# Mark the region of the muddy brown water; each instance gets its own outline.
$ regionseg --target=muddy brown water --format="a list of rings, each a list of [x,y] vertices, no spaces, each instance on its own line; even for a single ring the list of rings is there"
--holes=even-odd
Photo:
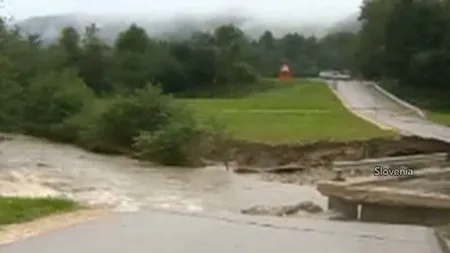
[[[8,195],[63,195],[86,204],[102,206],[113,206],[119,211],[132,211],[149,208],[166,208],[170,210],[200,212],[215,211],[238,212],[243,208],[247,208],[253,205],[262,204],[272,205],[296,203],[300,201],[311,200],[324,207],[327,201],[311,186],[302,186],[263,181],[256,176],[248,175],[244,176],[234,174],[219,166],[190,169],[158,166],[119,156],[108,156],[90,153],[70,145],[57,144],[29,137],[14,135],[10,140],[0,142],[0,194]]]

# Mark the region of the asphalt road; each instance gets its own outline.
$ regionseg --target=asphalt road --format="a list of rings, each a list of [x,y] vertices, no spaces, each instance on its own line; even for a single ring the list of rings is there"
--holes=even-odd
[[[384,125],[397,130],[406,135],[414,135],[426,138],[432,138],[441,140],[446,142],[450,142],[450,128],[442,125],[436,124],[422,118],[411,110],[400,105],[378,91],[372,85],[354,81],[339,81],[336,90],[340,95],[348,106],[354,110]]]
[[[235,217],[197,216],[156,211],[148,212],[115,214],[106,218],[31,238],[18,242],[0,247],[1,253],[118,253],[197,253],[201,252],[230,253],[248,253],[252,252],[265,253],[281,252],[286,253],[311,252],[318,253],[322,252],[345,253],[396,253],[400,252],[417,253],[445,252],[440,247],[432,229],[422,227],[353,223],[318,220],[270,218]]]

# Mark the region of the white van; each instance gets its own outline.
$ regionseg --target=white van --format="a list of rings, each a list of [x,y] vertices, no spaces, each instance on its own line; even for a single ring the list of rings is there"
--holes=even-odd
[[[327,80],[331,79],[340,80],[348,80],[350,79],[350,75],[342,73],[338,71],[333,70],[331,71],[321,71],[319,74],[319,78],[322,78]]]

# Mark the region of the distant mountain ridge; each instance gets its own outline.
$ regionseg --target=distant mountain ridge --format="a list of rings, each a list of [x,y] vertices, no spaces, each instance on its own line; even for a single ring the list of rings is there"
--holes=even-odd
[[[252,37],[258,37],[266,30],[271,30],[275,36],[280,37],[286,34],[295,32],[307,36],[315,35],[320,37],[331,31],[345,30],[346,31],[354,31],[358,25],[357,21],[350,18],[345,19],[335,24],[298,24],[296,23],[289,25],[279,22],[271,22],[271,23],[243,17],[233,17],[225,15],[220,15],[212,17],[181,16],[175,19],[163,19],[159,18],[153,20],[141,17],[128,17],[109,15],[67,14],[53,15],[34,17],[15,23],[24,32],[30,34],[39,34],[42,40],[49,42],[54,40],[59,36],[60,32],[64,27],[71,26],[76,28],[81,34],[87,26],[94,23],[100,28],[100,37],[105,40],[110,42],[114,40],[120,32],[126,29],[130,24],[135,23],[145,29],[151,36],[158,37],[172,37],[183,38],[189,36],[193,31],[206,30],[211,30],[222,24],[229,23],[235,24]]]
[[[358,19],[359,17],[359,13],[355,13],[337,22],[329,28],[328,32],[358,32],[360,28],[360,23]]]

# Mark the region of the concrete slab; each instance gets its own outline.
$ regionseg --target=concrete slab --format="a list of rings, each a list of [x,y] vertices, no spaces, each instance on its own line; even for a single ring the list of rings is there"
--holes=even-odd
[[[448,183],[448,177],[450,177],[450,169],[444,169],[429,169],[418,171],[411,176],[405,177],[376,177],[354,178],[347,181],[324,181],[318,183],[317,188],[320,193],[328,197],[329,209],[339,212],[349,219],[370,222],[404,224],[419,224],[432,226],[446,224],[450,221],[450,195],[446,194],[449,188]],[[360,209],[360,214],[355,219],[355,213]],[[428,183],[424,185],[424,181]]]
[[[370,253],[375,252],[394,253],[403,252],[416,253],[449,252],[442,245],[443,240],[437,239],[434,230],[423,227],[352,223],[316,220],[271,218],[233,216],[204,216],[153,211],[147,212],[118,214],[104,219],[35,237],[22,241],[0,247],[0,253],[31,253],[35,252],[56,253],[119,253],[130,252],[179,253],[220,252],[246,253],[253,252],[264,253],[281,252],[285,253],[298,252]]]
[[[446,192],[450,189],[448,184],[450,179],[450,168],[430,168],[416,171],[410,176],[375,176],[355,178],[351,178],[346,181],[322,181],[318,183],[317,188],[322,195],[336,197],[360,203],[375,203],[389,205],[398,205],[443,208],[450,209],[450,196]]]

